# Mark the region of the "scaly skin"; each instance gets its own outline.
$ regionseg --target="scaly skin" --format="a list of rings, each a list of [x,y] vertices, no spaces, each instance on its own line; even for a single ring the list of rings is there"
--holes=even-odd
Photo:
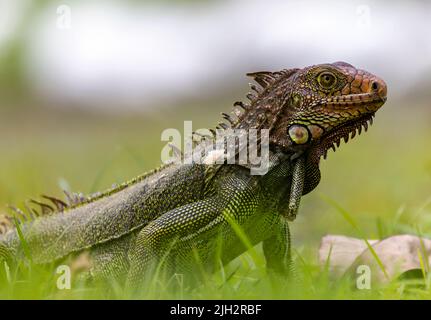
[[[264,175],[251,175],[248,167],[237,164],[208,165],[202,164],[171,164],[77,205],[64,209],[62,203],[54,203],[61,211],[20,225],[34,263],[68,262],[73,257],[87,252],[90,266],[89,275],[96,278],[126,277],[129,285],[136,288],[146,276],[153,276],[154,267],[160,263],[167,272],[183,272],[194,275],[200,267],[212,272],[221,263],[227,263],[248,249],[238,235],[238,226],[253,245],[262,242],[268,269],[284,273],[288,268],[290,242],[287,220],[293,220],[296,216],[301,196],[313,190],[320,181],[319,160],[329,149],[339,145],[342,138],[346,141],[369,122],[386,100],[386,86],[384,81],[373,75],[342,62],[333,63],[277,72],[260,72],[249,74],[261,87],[251,86],[257,94],[249,93],[251,104],[235,103],[243,109],[235,109],[236,120],[226,115],[233,129],[269,129],[270,145],[270,170]],[[25,257],[17,230],[12,229],[0,238],[0,258],[11,264]]]

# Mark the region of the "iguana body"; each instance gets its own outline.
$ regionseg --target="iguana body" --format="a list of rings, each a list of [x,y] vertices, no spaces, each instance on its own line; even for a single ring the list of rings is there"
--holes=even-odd
[[[319,161],[329,148],[339,144],[341,138],[347,139],[371,120],[374,113],[386,100],[386,86],[382,80],[373,75],[345,63],[335,63],[277,72],[261,72],[250,74],[263,88],[252,87],[258,94],[250,97],[251,105],[237,103],[243,107],[236,120],[229,119],[231,128],[246,129],[269,129],[270,153],[269,171],[264,175],[251,175],[248,167],[237,164],[171,164],[76,206],[24,223],[20,227],[34,263],[41,264],[62,261],[80,253],[88,252],[90,261],[90,274],[95,277],[127,277],[129,285],[137,285],[144,276],[152,274],[153,269],[161,260],[169,272],[190,272],[201,266],[210,271],[223,263],[227,263],[248,249],[237,228],[243,231],[251,245],[262,243],[268,267],[279,271],[286,271],[290,245],[287,219],[294,220],[301,195],[311,191],[320,181]],[[16,229],[11,229],[0,240],[0,258],[10,262],[25,258],[23,247]]]

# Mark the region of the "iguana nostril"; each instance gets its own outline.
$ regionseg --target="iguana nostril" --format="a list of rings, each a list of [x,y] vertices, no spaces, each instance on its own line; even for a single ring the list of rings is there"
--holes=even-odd
[[[370,83],[368,90],[370,93],[374,93],[378,95],[383,99],[386,99],[387,92],[387,88],[386,84],[383,80],[376,78],[378,79],[373,79]]]

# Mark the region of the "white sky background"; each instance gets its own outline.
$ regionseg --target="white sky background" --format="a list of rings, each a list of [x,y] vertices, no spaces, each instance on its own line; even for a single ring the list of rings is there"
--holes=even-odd
[[[231,85],[236,86],[247,81],[243,73],[265,69],[273,70],[343,60],[382,76],[388,83],[391,93],[404,94],[424,77],[431,77],[431,2],[395,1],[316,1],[256,0],[216,1],[208,3],[148,4],[136,6],[118,1],[69,1],[71,11],[70,28],[62,28],[64,22],[57,12],[57,5],[48,8],[36,21],[28,34],[26,53],[27,76],[36,91],[50,99],[100,107],[116,107],[123,111],[128,108],[137,110],[175,102],[179,98],[187,98],[218,92]],[[5,15],[10,20],[21,8],[17,5],[9,5],[10,14],[0,11],[0,44],[13,24],[6,28]]]

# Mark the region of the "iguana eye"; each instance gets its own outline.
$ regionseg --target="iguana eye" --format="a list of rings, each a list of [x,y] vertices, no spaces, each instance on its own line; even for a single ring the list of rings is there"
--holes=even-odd
[[[325,72],[320,73],[317,78],[317,80],[320,86],[325,89],[331,89],[336,84],[337,80],[335,76],[335,75],[330,72],[325,71]]]

